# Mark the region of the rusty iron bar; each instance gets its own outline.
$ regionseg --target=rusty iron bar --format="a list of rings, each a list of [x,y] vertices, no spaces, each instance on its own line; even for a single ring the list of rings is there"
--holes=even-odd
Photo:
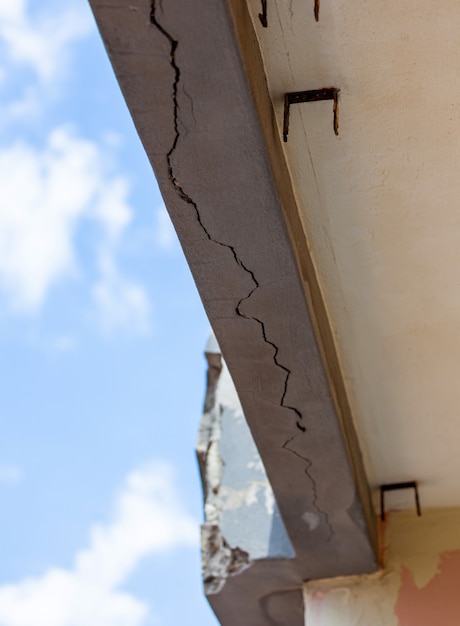
[[[320,21],[319,20],[319,14],[320,4],[320,0],[315,0],[314,5],[314,14],[316,22]]]
[[[289,126],[290,106],[294,104],[327,100],[333,100],[333,124],[334,132],[337,136],[339,123],[338,114],[338,97],[340,90],[334,87],[326,87],[321,89],[295,92],[289,92],[285,94],[283,132],[283,139],[286,143],[288,139]]]
[[[385,519],[385,503],[384,494],[388,491],[400,490],[407,489],[414,489],[416,510],[418,516],[421,516],[421,509],[418,490],[418,485],[416,481],[407,481],[405,482],[396,483],[381,485],[380,488],[380,497],[381,519],[383,522]]]
[[[268,24],[267,13],[267,0],[261,0],[262,12],[258,16],[263,27],[267,28]],[[314,16],[317,23],[319,20],[320,0],[314,0]]]
[[[259,13],[259,18],[262,25],[265,29],[268,25],[267,16],[267,0],[261,0],[262,8],[262,13]]]

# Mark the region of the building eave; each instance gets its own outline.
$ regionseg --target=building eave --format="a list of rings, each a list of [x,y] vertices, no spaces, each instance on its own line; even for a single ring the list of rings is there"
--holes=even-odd
[[[376,569],[376,530],[367,483],[329,323],[300,220],[263,71],[255,33],[244,1],[215,2],[170,0],[151,4],[148,0],[91,0],[92,8],[129,109],[156,176],[207,313],[237,389],[249,426],[264,464],[284,522],[296,553],[294,568],[298,581],[371,572]]]

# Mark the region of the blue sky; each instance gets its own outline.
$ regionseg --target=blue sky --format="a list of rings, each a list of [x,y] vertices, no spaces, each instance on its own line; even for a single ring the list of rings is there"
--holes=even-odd
[[[0,0],[0,347],[0,495],[3,513],[0,519],[0,626],[166,626],[180,624],[207,626],[217,624],[201,593],[198,530],[201,514],[201,495],[193,452],[204,393],[205,364],[202,356],[209,326],[152,173],[130,119],[85,0],[51,1]]]

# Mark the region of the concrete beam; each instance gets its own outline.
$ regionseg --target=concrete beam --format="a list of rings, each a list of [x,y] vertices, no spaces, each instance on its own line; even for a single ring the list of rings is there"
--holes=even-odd
[[[369,572],[375,570],[375,529],[367,486],[325,311],[303,235],[267,89],[254,33],[245,2],[165,0],[151,3],[144,0],[90,0],[121,87],[150,160],[210,320],[237,389],[250,429],[262,458],[284,522],[296,554],[296,573],[303,580]]]

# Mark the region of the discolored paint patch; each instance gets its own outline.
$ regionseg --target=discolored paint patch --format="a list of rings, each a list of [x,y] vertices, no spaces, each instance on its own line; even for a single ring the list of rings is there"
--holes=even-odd
[[[395,610],[399,626],[432,626],[437,623],[443,626],[458,626],[460,611],[460,595],[458,591],[460,587],[460,549],[441,554],[437,573],[424,587],[418,587],[409,569],[404,565],[401,570],[401,586],[396,605]]]
[[[389,513],[385,522],[380,525],[381,553],[381,570],[373,575],[348,577],[311,581],[304,586],[305,616],[305,626],[438,626],[458,626],[460,611],[460,538],[458,530],[460,526],[460,509],[455,508],[425,510],[422,517],[417,517],[415,511]]]

